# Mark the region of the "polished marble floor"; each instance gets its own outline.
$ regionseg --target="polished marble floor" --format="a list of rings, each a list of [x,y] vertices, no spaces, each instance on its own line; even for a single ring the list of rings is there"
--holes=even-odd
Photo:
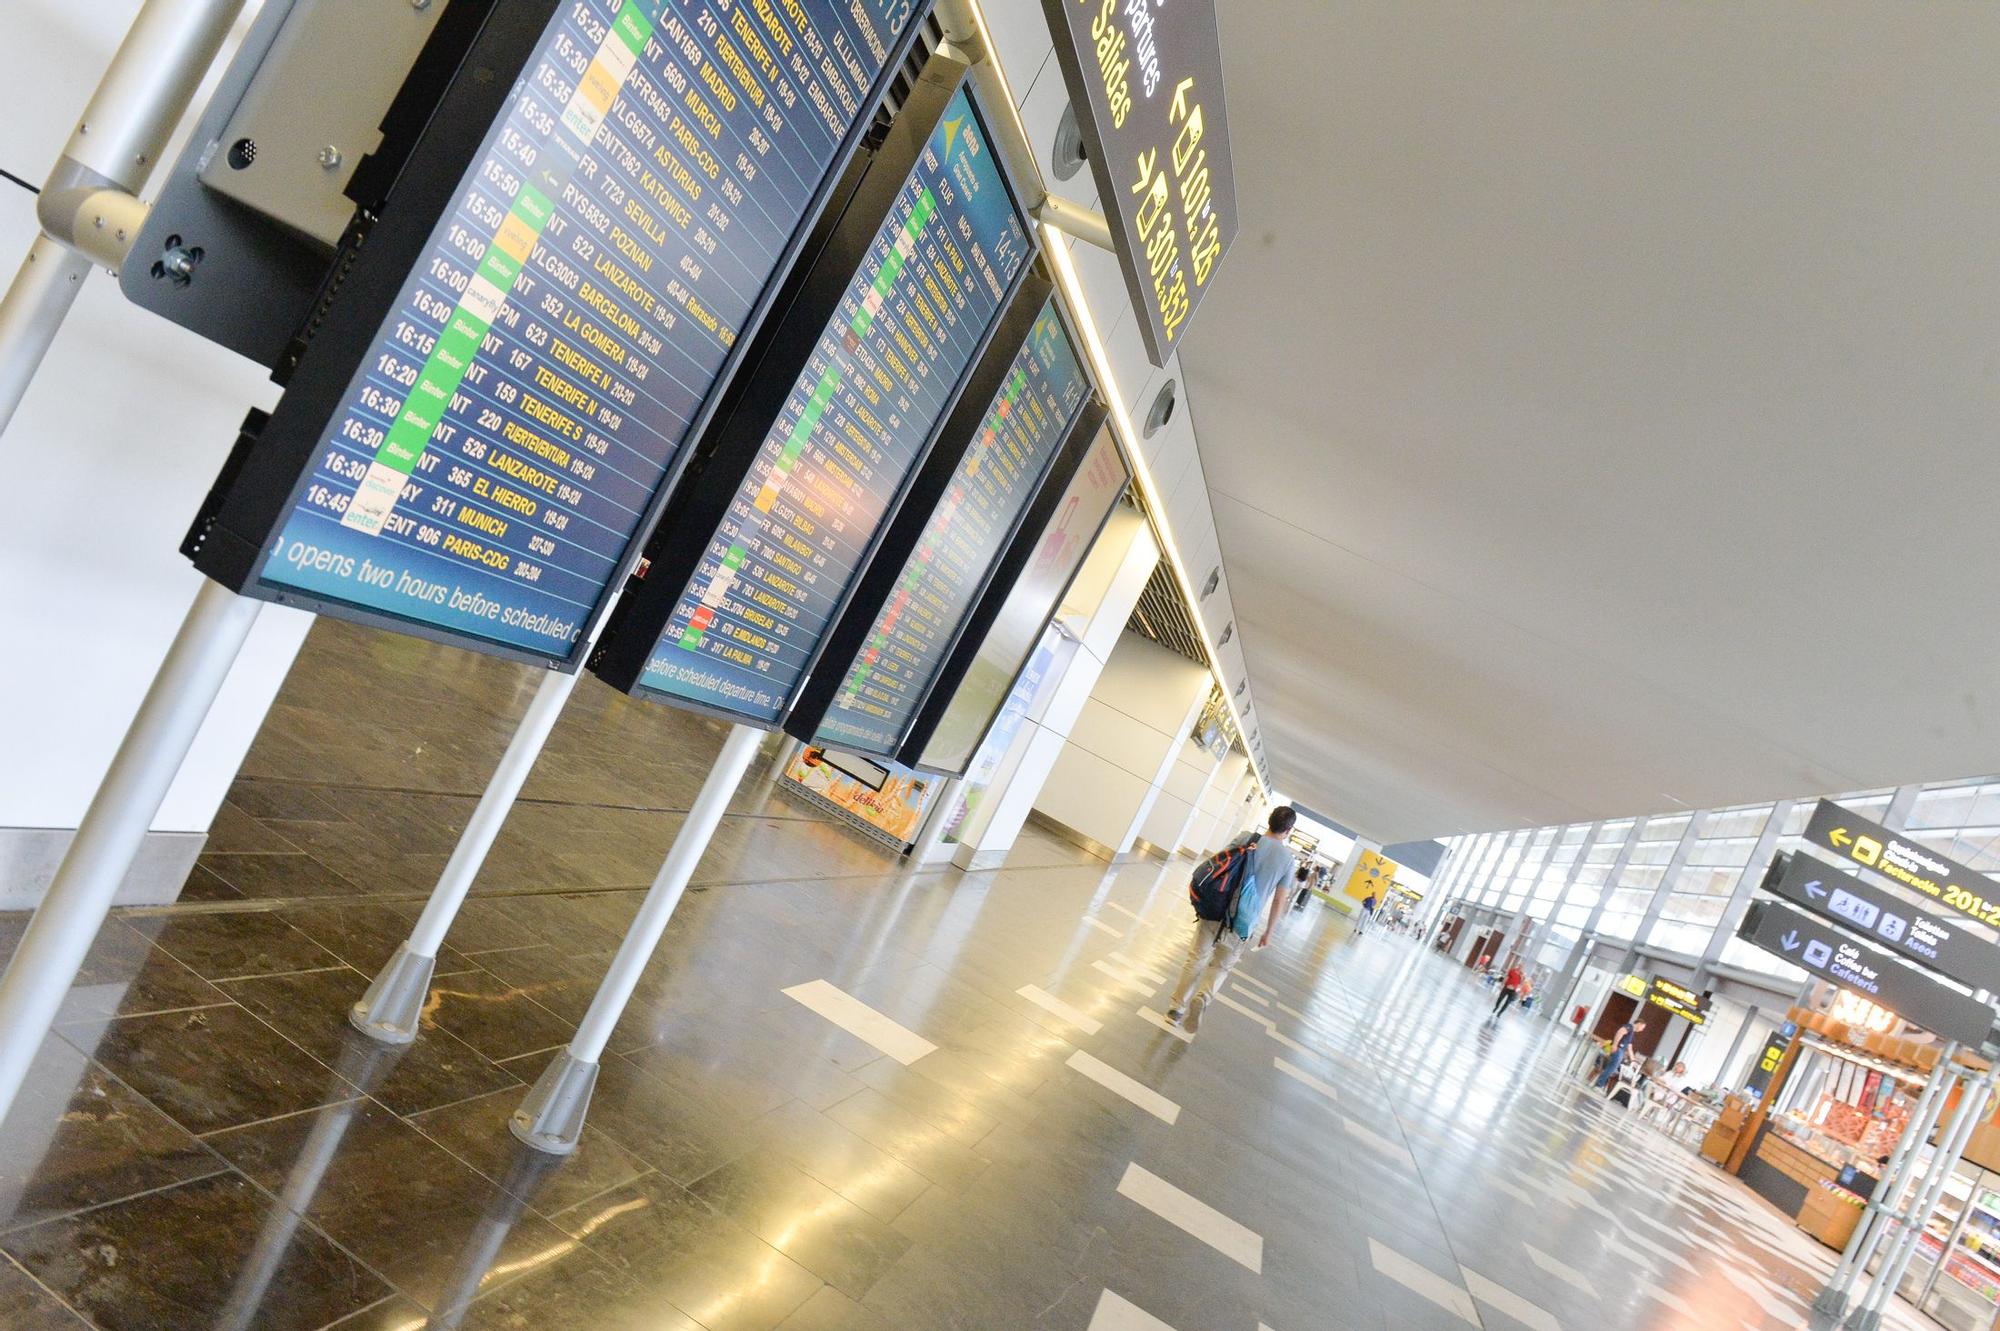
[[[418,1043],[387,1052],[348,1032],[342,1012],[403,933],[525,694],[508,668],[335,628],[315,638],[239,782],[185,905],[113,918],[0,1136],[0,1327],[172,1331],[231,1328],[805,1331],[1304,1331],[1309,1328],[1695,1331],[1796,1328],[1832,1257],[1731,1179],[1564,1077],[1566,1037],[1527,1013],[1487,1023],[1491,997],[1464,971],[1392,935],[1355,936],[1317,904],[1289,918],[1275,947],[1247,960],[1191,1041],[1158,1020],[1187,935],[1183,863],[1106,866],[1032,831],[1001,871],[913,871],[752,780],[612,1040],[580,1151],[556,1161],[516,1145],[505,1119],[580,1015],[719,731],[588,687],[443,955]],[[442,659],[467,673],[424,712],[419,737],[342,732],[327,690],[369,668],[416,679]]]

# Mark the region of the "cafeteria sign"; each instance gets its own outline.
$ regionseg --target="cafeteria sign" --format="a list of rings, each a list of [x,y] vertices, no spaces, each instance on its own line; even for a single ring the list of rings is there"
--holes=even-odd
[[[1042,0],[1070,97],[1131,299],[1142,315],[1140,326],[1153,365],[1164,367],[1238,229],[1215,7],[1211,0]]]

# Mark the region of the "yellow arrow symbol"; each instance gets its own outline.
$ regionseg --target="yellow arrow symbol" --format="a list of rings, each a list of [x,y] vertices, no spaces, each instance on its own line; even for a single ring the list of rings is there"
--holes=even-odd
[[[1844,848],[1853,842],[1853,837],[1843,827],[1834,829],[1829,834],[1829,840],[1835,848]]]
[[[1186,99],[1188,91],[1194,86],[1195,79],[1190,76],[1183,79],[1177,86],[1170,107],[1170,118],[1175,121],[1185,118],[1187,111]]]

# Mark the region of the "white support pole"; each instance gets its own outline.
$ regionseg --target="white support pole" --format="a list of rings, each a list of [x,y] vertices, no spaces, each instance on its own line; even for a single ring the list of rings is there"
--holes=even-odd
[[[544,676],[408,938],[399,946],[360,1000],[349,1011],[350,1024],[369,1037],[394,1046],[412,1043],[415,1038],[440,947],[580,676],[551,671]]]
[[[1935,1210],[1950,1174],[1955,1170],[1973,1130],[1983,1120],[2000,1067],[1991,1067],[1974,1083],[1969,1083],[1951,1122],[1933,1154],[1930,1169],[1907,1210],[1898,1219],[1899,1227],[1875,1276],[1873,1285],[1844,1325],[1852,1331],[1877,1331],[1883,1307],[1899,1285],[1930,1214]]]
[[[74,302],[92,259],[73,250],[86,219],[114,218],[108,241],[89,225],[88,251],[100,261],[122,260],[144,215],[136,200],[122,205],[113,196],[135,196],[159,160],[177,123],[223,45],[243,5],[243,0],[147,0],[111,61],[42,190],[37,211],[45,233],[35,240],[0,305],[0,435],[4,432]]]
[[[571,1042],[538,1080],[510,1120],[510,1131],[525,1144],[551,1154],[569,1154],[578,1144],[602,1053],[735,793],[762,743],[763,731],[741,724],[733,726]]]
[[[262,605],[205,580],[91,802],[53,880],[0,981],[0,1122],[4,1121],[57,1012],[105,918],[176,775],[242,647]]]
[[[1914,1171],[1918,1150],[1933,1129],[1946,1097],[1946,1088],[1955,1077],[1954,1060],[1959,1046],[1949,1042],[1941,1048],[1939,1060],[1914,1105],[1904,1131],[1893,1148],[1885,1169],[1837,1266],[1812,1307],[1838,1320],[1847,1312],[1848,1293],[1873,1256],[1889,1223],[1886,1215],[1894,1210],[1905,1186]]]

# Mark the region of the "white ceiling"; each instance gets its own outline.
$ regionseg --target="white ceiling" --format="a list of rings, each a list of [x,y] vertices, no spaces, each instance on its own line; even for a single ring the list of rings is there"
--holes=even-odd
[[[1220,5],[1242,230],[1181,351],[1237,621],[1277,787],[1384,841],[2000,771],[2000,5],[1760,4],[1233,0]]]

